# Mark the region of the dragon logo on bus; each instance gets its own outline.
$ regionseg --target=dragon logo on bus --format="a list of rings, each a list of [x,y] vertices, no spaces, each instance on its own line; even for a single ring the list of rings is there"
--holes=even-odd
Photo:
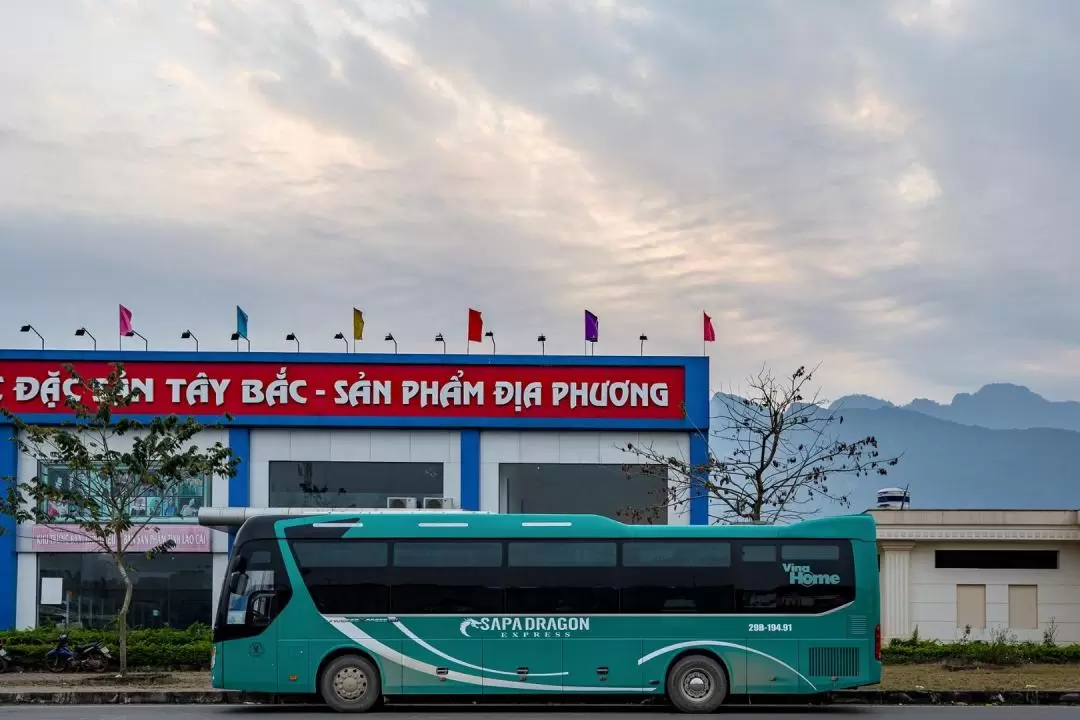
[[[789,574],[789,581],[791,585],[799,585],[807,588],[824,585],[840,585],[840,577],[836,574],[828,574],[814,573],[809,565],[799,565],[791,563],[783,563],[783,570]]]
[[[460,624],[459,631],[465,637],[473,637],[469,631],[485,633],[498,633],[498,637],[505,638],[568,638],[579,632],[588,632],[590,628],[590,617],[545,617],[529,616],[527,617],[496,617],[464,618]]]

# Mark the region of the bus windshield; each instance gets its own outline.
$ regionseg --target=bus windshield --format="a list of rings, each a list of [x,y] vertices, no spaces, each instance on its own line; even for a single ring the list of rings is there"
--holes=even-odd
[[[228,636],[242,636],[248,633],[229,632],[226,628],[248,627],[256,629],[267,626],[287,601],[289,584],[280,557],[280,553],[274,540],[259,539],[246,542],[235,550],[227,575],[215,624],[215,630],[221,630]]]

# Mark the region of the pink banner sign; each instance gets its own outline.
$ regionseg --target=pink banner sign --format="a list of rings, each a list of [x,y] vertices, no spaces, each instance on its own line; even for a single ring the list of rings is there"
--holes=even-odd
[[[174,541],[175,545],[170,552],[194,553],[211,551],[211,528],[196,525],[170,526],[163,525],[155,528],[150,526],[133,529],[129,533],[136,533],[134,540],[128,547],[128,552],[139,553],[149,551],[170,539]],[[53,525],[34,525],[32,529],[32,549],[36,552],[101,552],[100,546],[76,526],[64,527]]]

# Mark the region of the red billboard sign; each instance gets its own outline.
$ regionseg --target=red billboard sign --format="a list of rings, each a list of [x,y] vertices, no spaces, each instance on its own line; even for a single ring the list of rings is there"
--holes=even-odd
[[[126,412],[143,415],[312,417],[316,416],[570,419],[683,420],[686,372],[682,366],[538,365],[474,365],[404,364],[138,361],[124,362],[126,380],[143,395]],[[0,360],[0,406],[18,414],[70,414],[64,398],[73,395],[85,398],[86,392],[64,369],[64,362],[39,360]],[[81,376],[105,378],[111,370],[111,362],[79,361],[72,364]]]

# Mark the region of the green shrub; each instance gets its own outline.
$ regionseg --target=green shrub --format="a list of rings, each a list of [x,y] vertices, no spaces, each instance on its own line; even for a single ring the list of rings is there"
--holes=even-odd
[[[163,670],[208,670],[211,650],[211,636],[209,626],[198,624],[186,629],[135,629],[128,632],[128,663],[131,668]],[[7,646],[23,655],[26,669],[35,669],[43,667],[46,653],[54,647],[57,637],[64,631],[56,628],[47,627],[26,631],[9,632],[3,635]],[[118,633],[114,630],[69,630],[69,642],[73,647],[102,639],[116,657],[119,648]]]
[[[1080,663],[1080,645],[1060,646],[1043,642],[1020,642],[1006,631],[993,631],[989,641],[969,640],[967,632],[959,641],[950,643],[920,639],[916,631],[911,638],[894,640],[882,649],[883,661],[887,664],[942,663],[993,665],[1044,664]]]

